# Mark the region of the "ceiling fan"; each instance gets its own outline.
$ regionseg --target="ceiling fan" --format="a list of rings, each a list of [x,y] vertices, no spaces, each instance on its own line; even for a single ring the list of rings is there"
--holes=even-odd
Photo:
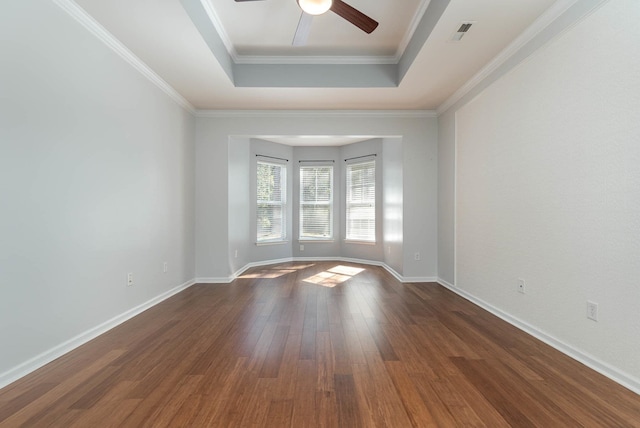
[[[296,0],[302,12],[292,43],[295,46],[305,46],[310,30],[313,16],[323,14],[330,10],[370,35],[377,27],[379,23],[341,0]],[[235,0],[236,2],[255,1],[261,0]]]

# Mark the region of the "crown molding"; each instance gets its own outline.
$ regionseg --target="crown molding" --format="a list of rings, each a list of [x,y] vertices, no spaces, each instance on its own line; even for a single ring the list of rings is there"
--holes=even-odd
[[[210,20],[223,43],[229,55],[232,59],[234,63],[238,63],[237,61],[240,56],[239,56],[232,43],[222,24],[222,23],[214,9],[209,0],[199,0],[202,6]]]
[[[408,46],[422,19],[425,13],[428,8],[430,1],[428,0],[422,0],[420,4],[417,12],[414,16],[408,28],[398,46],[398,48],[394,57],[396,58],[396,63],[400,61],[400,59],[404,53]]]
[[[209,118],[250,118],[265,117],[276,118],[309,117],[316,118],[320,117],[361,118],[430,118],[437,117],[436,111],[432,110],[195,110],[196,117]]]
[[[194,106],[190,103],[171,86],[123,44],[92,17],[73,0],[53,0],[53,2],[84,27],[135,69],[170,97],[177,104],[192,114],[195,114],[196,110]]]
[[[531,25],[484,67],[455,92],[444,102],[436,110],[439,115],[445,112],[495,72],[517,53],[542,33],[546,29],[580,0],[558,0],[548,9],[534,21]],[[522,60],[526,59],[538,49],[535,49],[526,55]],[[580,20],[584,15],[573,20],[572,24]],[[609,0],[597,0],[597,2],[602,3]]]

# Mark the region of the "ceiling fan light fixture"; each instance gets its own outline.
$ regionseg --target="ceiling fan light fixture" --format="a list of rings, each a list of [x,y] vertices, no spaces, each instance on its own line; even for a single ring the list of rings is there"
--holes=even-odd
[[[326,12],[331,8],[333,0],[297,0],[300,7],[305,13],[312,15],[318,15],[322,14]]]

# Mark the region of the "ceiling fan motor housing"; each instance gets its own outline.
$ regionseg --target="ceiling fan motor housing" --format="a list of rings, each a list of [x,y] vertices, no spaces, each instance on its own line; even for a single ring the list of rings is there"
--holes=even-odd
[[[318,15],[322,14],[326,12],[331,8],[332,4],[332,0],[297,0],[298,4],[303,11],[311,15]]]

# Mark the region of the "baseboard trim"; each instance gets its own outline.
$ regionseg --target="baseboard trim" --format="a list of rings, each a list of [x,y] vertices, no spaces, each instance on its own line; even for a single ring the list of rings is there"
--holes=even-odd
[[[285,263],[289,262],[294,261],[294,258],[288,257],[290,258],[283,258],[270,260],[266,263],[262,261],[258,262],[252,262],[247,264],[234,273],[231,277],[233,281],[234,280],[242,275],[246,271],[251,268],[256,267],[273,264]]]
[[[196,283],[230,283],[243,274],[247,270],[251,268],[289,262],[303,262],[326,261],[347,262],[352,263],[363,264],[382,267],[400,282],[404,283],[423,282],[437,282],[437,277],[404,277],[397,272],[392,268],[383,262],[372,260],[343,257],[290,257],[288,258],[274,259],[248,263],[244,266],[228,277],[210,278],[196,278]]]
[[[231,283],[236,279],[241,276],[244,272],[251,268],[256,267],[289,262],[293,261],[293,258],[282,258],[280,259],[276,259],[256,262],[252,262],[248,263],[230,275],[226,277],[201,277],[195,278],[195,283],[212,284],[227,284]]]
[[[532,325],[509,314],[483,300],[478,298],[471,294],[438,277],[437,282],[444,287],[507,322],[579,362],[614,381],[635,393],[640,395],[640,380],[633,377],[587,353],[583,352]]]
[[[235,279],[232,275],[228,277],[199,277],[194,279],[195,284],[196,283],[209,284],[221,284],[230,283]]]
[[[437,282],[441,285],[445,286],[447,288],[452,289],[456,288],[454,285],[446,281],[441,278],[437,278],[436,282]],[[451,291],[455,291],[457,290],[453,290]]]
[[[99,336],[148,309],[195,284],[195,280],[190,280],[163,293],[129,310],[106,321],[60,344],[36,356],[1,374],[0,375],[0,389],[27,375],[80,346]]]
[[[403,277],[403,283],[427,283],[431,282],[432,283],[436,283],[437,281],[437,277]]]

